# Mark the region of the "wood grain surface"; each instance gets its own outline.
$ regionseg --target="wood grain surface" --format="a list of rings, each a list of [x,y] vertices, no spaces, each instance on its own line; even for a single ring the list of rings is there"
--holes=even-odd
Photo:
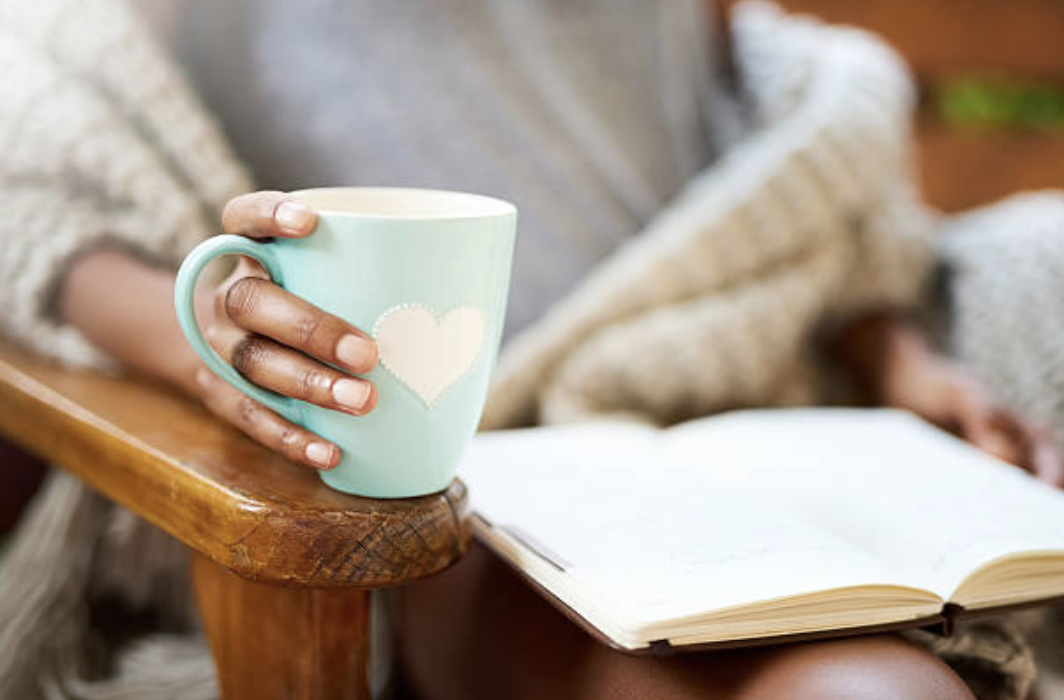
[[[222,697],[228,700],[368,700],[370,696],[368,679],[370,592],[358,589],[330,589],[298,588],[248,581],[196,553],[192,561],[192,577],[205,632],[213,652]]]
[[[381,587],[401,584],[435,574],[455,562],[465,552],[470,538],[465,486],[456,480],[445,493],[410,499],[382,500],[359,498],[334,491],[322,484],[315,473],[271,453],[217,420],[197,405],[165,388],[140,380],[58,368],[0,341],[0,432],[32,452],[61,465],[116,502],[127,507],[213,561],[248,579],[314,587]]]

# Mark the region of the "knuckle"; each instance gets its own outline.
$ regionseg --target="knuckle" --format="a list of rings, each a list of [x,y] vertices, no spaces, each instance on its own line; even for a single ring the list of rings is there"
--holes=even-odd
[[[314,369],[309,369],[300,373],[295,391],[296,395],[294,398],[306,401],[310,401],[320,393],[320,388],[328,386],[330,382],[328,377],[322,371]]]
[[[297,342],[302,346],[309,345],[314,338],[318,335],[322,326],[322,320],[319,314],[311,313],[306,313],[301,315],[296,324]]]
[[[262,280],[254,277],[244,277],[231,285],[226,293],[225,300],[225,309],[230,318],[237,320],[254,314],[261,300],[263,285]]]
[[[302,459],[304,450],[304,440],[302,435],[298,430],[291,426],[285,426],[280,433],[278,440],[278,450],[282,455],[291,460],[296,461]]]
[[[253,376],[267,361],[269,351],[266,344],[255,336],[246,336],[235,346],[232,356],[232,365],[237,371],[246,376]]]
[[[237,401],[235,418],[239,426],[246,428],[254,425],[258,419],[260,414],[260,407],[257,402],[249,397],[242,397]]]

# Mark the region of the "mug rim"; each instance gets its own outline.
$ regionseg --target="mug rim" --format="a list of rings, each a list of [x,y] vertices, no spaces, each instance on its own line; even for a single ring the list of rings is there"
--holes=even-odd
[[[300,189],[290,193],[298,200],[320,214],[403,221],[481,219],[515,215],[518,209],[511,203],[492,196],[459,191],[427,188],[381,186],[365,187],[349,186]],[[356,197],[363,199],[345,204],[342,199]],[[426,209],[419,211],[414,200],[418,200]],[[406,204],[410,211],[399,211]]]

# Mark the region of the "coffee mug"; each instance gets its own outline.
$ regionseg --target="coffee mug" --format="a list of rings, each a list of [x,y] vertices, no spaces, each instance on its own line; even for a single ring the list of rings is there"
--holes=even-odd
[[[337,467],[320,473],[325,484],[346,493],[379,498],[413,497],[443,490],[451,483],[460,458],[480,420],[503,327],[515,237],[517,211],[512,204],[486,196],[444,191],[395,188],[324,188],[293,192],[294,197],[318,213],[317,227],[309,237],[258,242],[240,236],[220,235],[204,241],[185,258],[177,277],[175,295],[178,320],[192,347],[212,371],[236,388],[290,420],[334,442],[344,453]],[[205,341],[194,316],[194,287],[201,272],[212,259],[227,254],[246,255],[260,261],[277,285],[372,335],[378,344],[379,364],[364,377],[377,385],[378,403],[370,413],[356,417],[273,393],[246,380]]]

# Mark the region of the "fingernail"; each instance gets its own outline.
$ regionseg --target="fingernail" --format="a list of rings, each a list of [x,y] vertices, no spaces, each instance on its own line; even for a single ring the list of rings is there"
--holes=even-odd
[[[197,370],[195,379],[202,388],[208,387],[211,381],[212,376],[208,369],[201,368]]]
[[[375,345],[372,341],[354,334],[349,334],[342,337],[338,343],[336,349],[337,359],[352,370],[362,372],[372,369],[376,362],[376,350]]]
[[[365,406],[370,394],[370,386],[367,382],[350,379],[341,379],[335,382],[332,392],[334,398],[338,404],[354,410],[360,410]]]
[[[287,232],[294,234],[301,234],[307,232],[313,221],[314,217],[313,212],[306,206],[297,202],[287,201],[281,204],[275,212],[274,217],[278,225]]]
[[[334,449],[330,444],[315,442],[308,444],[305,450],[306,457],[309,461],[318,466],[326,469],[331,468],[334,453]]]

